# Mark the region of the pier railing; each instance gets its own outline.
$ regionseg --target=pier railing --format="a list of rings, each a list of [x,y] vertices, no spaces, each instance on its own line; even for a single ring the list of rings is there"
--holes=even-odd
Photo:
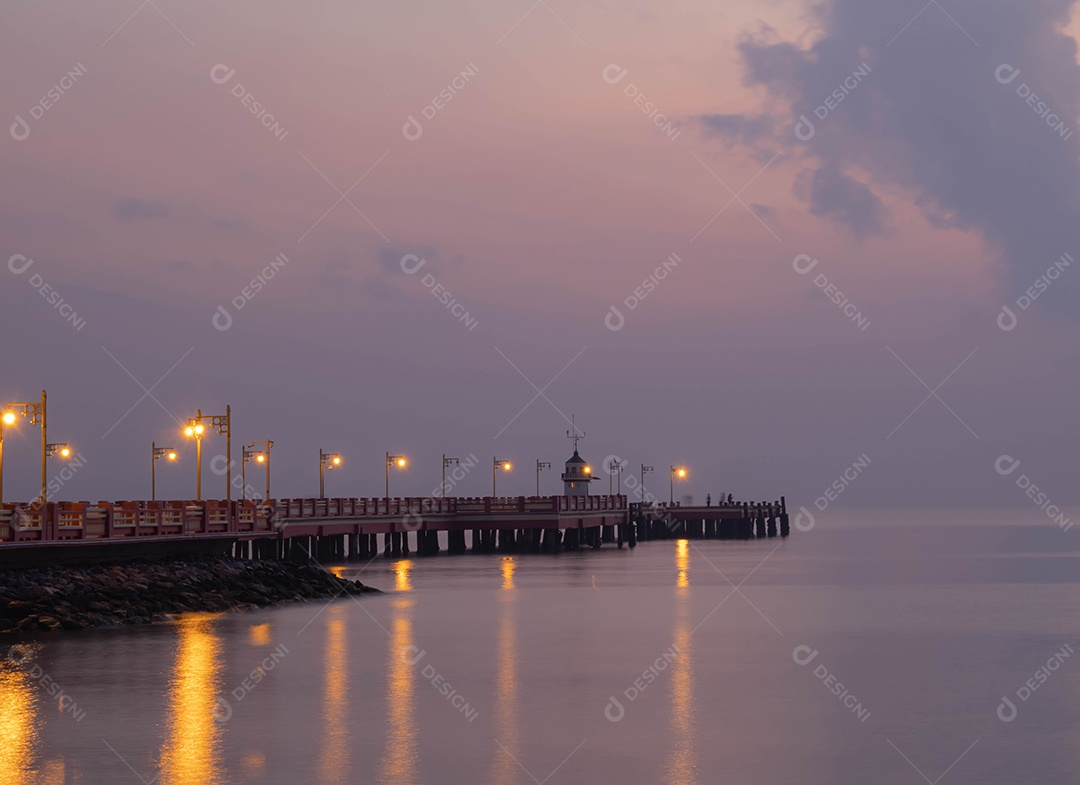
[[[291,522],[345,521],[362,524],[365,520],[376,521],[423,518],[432,529],[457,517],[497,516],[505,520],[523,519],[543,515],[559,517],[569,514],[626,514],[628,507],[626,495],[607,496],[336,498],[327,499],[295,498],[264,501],[149,501],[49,502],[43,506],[13,503],[0,505],[0,544],[29,543],[55,543],[69,541],[191,535],[197,537],[266,535],[283,528]]]

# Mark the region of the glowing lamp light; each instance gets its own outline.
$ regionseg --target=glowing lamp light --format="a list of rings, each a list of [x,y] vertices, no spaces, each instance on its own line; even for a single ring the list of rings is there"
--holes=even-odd
[[[585,466],[583,469],[583,473],[587,475],[591,474],[591,470],[592,471],[590,466]]]
[[[15,413],[10,411],[3,412],[2,419],[3,423],[7,425],[11,425],[15,423],[16,419]]]
[[[255,457],[256,462],[260,463],[260,464],[265,462],[265,455],[261,453]]]
[[[682,468],[679,468],[676,473],[678,477],[683,478],[686,476],[686,470]]]
[[[65,447],[60,450],[61,457],[66,458],[70,457],[71,452],[69,448]]]
[[[405,467],[406,465],[406,460],[403,456],[396,461],[398,467]]]
[[[177,453],[175,452],[169,452],[167,456],[168,460],[173,461],[177,460]]]
[[[337,456],[336,455],[333,459],[333,464],[336,465],[340,465],[341,463],[341,458]]]
[[[504,471],[509,471],[513,468],[511,463],[507,461],[502,464],[502,467]]]

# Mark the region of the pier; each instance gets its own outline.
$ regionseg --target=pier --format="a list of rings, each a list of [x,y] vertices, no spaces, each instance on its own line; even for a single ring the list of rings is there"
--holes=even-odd
[[[197,546],[246,558],[333,561],[436,554],[443,550],[438,533],[445,532],[447,553],[513,553],[573,551],[607,545],[634,547],[639,540],[686,538],[749,539],[789,535],[785,501],[692,507],[629,504],[626,495],[606,495],[507,497],[308,498],[261,501],[184,501],[51,502],[46,504],[0,504],[0,558],[21,560],[48,556],[78,559],[141,555],[156,552],[173,552],[181,546]]]

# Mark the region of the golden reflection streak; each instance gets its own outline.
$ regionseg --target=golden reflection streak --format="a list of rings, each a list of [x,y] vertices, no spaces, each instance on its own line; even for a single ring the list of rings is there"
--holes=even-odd
[[[60,759],[54,759],[46,762],[40,777],[37,781],[37,785],[64,785],[65,781],[66,764],[64,760]]]
[[[410,560],[405,559],[395,563],[393,569],[395,576],[395,590],[405,592],[412,590],[411,573],[413,565]]]
[[[379,768],[379,781],[391,785],[414,785],[419,779],[417,775],[419,758],[417,748],[415,713],[415,670],[423,667],[418,660],[415,664],[412,659],[420,652],[413,640],[411,610],[415,600],[401,597],[391,603],[398,613],[392,622],[388,648],[387,712],[388,718],[385,752]],[[408,575],[409,561],[403,561],[394,566],[399,591],[411,590]]]
[[[169,707],[167,717],[167,736],[161,754],[161,782],[165,785],[207,785],[221,782],[220,724],[216,721],[214,712],[221,689],[221,647],[213,624],[219,614],[190,614],[182,616],[176,627],[179,639],[176,660],[170,683]]]
[[[38,701],[35,691],[37,687],[33,685],[29,676],[22,668],[6,664],[0,666],[0,785],[22,785],[31,781],[31,767],[35,757],[35,749],[38,739],[39,720],[37,715]]]
[[[672,660],[671,687],[672,692],[671,721],[673,742],[668,761],[666,781],[672,785],[692,785],[698,783],[698,770],[696,760],[696,727],[694,714],[692,632],[689,601],[690,589],[689,573],[690,569],[690,544],[688,540],[678,540],[676,549],[677,585],[677,610],[674,649],[677,654]]]
[[[520,734],[518,724],[520,686],[518,680],[516,613],[515,605],[517,596],[514,574],[517,564],[513,557],[504,557],[501,565],[503,598],[506,603],[501,608],[497,648],[496,690],[493,721],[497,741],[489,771],[488,780],[496,785],[507,785],[520,781],[521,770],[514,758],[521,758]]]
[[[515,589],[514,573],[516,568],[516,564],[513,557],[505,557],[502,561],[501,568],[503,582],[501,588],[504,590],[511,590]]]
[[[343,565],[339,565],[325,568],[329,572],[339,579],[344,577],[344,574],[347,568],[347,567]]]
[[[690,559],[690,545],[688,540],[681,539],[676,542],[676,563],[677,573],[676,586],[680,589],[685,589],[689,587],[690,583],[689,577]]]
[[[272,641],[272,625],[268,622],[261,624],[249,626],[249,641],[252,645],[259,646],[264,646],[269,645]]]
[[[323,744],[318,769],[321,782],[334,784],[347,782],[349,778],[349,736],[347,722],[349,677],[348,670],[348,645],[345,618],[346,608],[338,603],[328,613],[323,699]]]

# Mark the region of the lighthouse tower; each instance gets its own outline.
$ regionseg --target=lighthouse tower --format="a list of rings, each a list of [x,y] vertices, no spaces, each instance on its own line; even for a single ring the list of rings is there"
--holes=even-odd
[[[564,496],[589,496],[589,484],[592,480],[591,468],[575,449],[573,455],[566,461],[564,472],[561,478],[564,483]]]
[[[578,453],[578,441],[584,438],[584,434],[578,431],[575,424],[573,432],[567,432],[567,437],[574,441],[574,451],[572,456],[566,461],[564,471],[561,478],[564,483],[564,496],[589,496],[589,484],[593,480],[591,467]]]

